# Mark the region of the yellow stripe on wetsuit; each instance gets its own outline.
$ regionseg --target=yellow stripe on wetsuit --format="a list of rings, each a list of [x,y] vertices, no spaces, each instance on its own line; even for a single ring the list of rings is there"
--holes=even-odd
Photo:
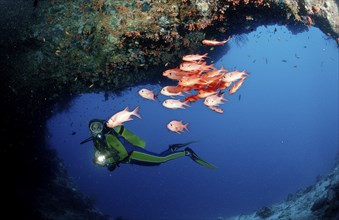
[[[185,152],[175,152],[165,156],[161,156],[153,155],[137,151],[133,151],[130,157],[130,160],[134,160],[146,162],[155,163],[159,163],[166,162],[170,160],[175,159],[180,157],[185,156]]]

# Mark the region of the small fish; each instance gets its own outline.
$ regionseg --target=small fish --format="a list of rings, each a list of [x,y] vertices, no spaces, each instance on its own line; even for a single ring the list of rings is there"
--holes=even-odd
[[[202,44],[208,46],[212,46],[223,45],[228,42],[231,38],[229,35],[228,39],[227,39],[223,41],[209,40],[205,40],[207,39],[202,40]]]
[[[307,26],[309,27],[313,25],[313,21],[311,17],[309,16],[307,16]]]
[[[282,62],[287,62],[287,60],[282,60]]]
[[[247,77],[245,77],[241,79],[234,84],[233,85],[230,89],[229,92],[229,94],[234,94],[241,86],[246,78]]]
[[[205,105],[209,107],[214,106],[216,106],[220,104],[224,104],[223,101],[228,101],[228,99],[223,96],[226,94],[222,93],[222,95],[216,94],[206,97],[203,103]]]
[[[190,105],[186,103],[188,103],[188,101],[181,102],[180,99],[174,100],[176,99],[168,99],[166,100],[161,104],[164,106],[164,107],[172,109],[176,109],[180,108],[185,109],[185,105],[186,106],[190,107]]]
[[[177,96],[184,96],[184,95],[178,88],[180,87],[174,86],[166,86],[164,87],[163,87],[160,93],[163,95],[168,96],[172,96],[170,97]],[[174,92],[171,92],[171,89],[173,90],[172,91],[175,89],[172,89],[173,88],[175,88],[177,91]]]
[[[239,94],[238,99],[240,102],[241,98],[241,94]]]
[[[138,92],[138,94],[142,97],[146,99],[155,101],[157,97],[156,93],[155,95],[153,91],[143,88],[144,89],[140,89]]]
[[[179,134],[181,133],[179,132],[189,131],[188,128],[187,128],[190,123],[188,122],[185,124],[184,125],[182,120],[178,121],[177,120],[173,120],[167,124],[167,127],[170,131],[175,132]]]
[[[117,126],[121,125],[125,122],[127,121],[134,120],[130,117],[133,115],[141,119],[141,116],[138,114],[139,106],[132,111],[129,111],[129,108],[127,107],[123,110],[117,113],[112,116],[111,117],[106,123],[107,127],[112,128],[116,127]]]
[[[224,73],[222,80],[225,82],[234,82],[245,77],[249,76],[249,75],[246,70],[245,70],[241,72],[237,70],[234,70],[236,71],[226,73],[225,75]]]
[[[205,58],[207,57],[208,53],[206,53],[201,55],[199,54],[195,54],[187,55],[183,56],[182,60],[185,61],[201,61]]]
[[[210,109],[218,113],[223,114],[224,113],[223,109],[219,108],[221,107],[215,106],[209,106]]]

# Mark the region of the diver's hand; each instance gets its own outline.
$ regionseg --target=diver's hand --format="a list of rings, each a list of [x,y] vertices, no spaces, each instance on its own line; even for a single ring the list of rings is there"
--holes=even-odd
[[[112,172],[116,169],[117,165],[116,164],[112,164],[108,166],[107,165],[107,169],[111,172]]]

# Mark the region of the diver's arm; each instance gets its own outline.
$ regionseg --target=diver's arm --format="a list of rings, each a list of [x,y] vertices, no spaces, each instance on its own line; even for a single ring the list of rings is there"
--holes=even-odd
[[[136,146],[143,148],[145,147],[146,143],[143,139],[138,136],[128,129],[123,126],[119,126],[114,130],[122,136],[129,142],[133,145]]]

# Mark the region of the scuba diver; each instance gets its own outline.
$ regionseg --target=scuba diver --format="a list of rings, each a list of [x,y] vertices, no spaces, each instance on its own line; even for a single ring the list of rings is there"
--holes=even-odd
[[[89,122],[89,129],[91,136],[79,144],[83,144],[92,140],[94,144],[94,157],[93,162],[100,167],[106,167],[110,171],[114,171],[121,163],[126,164],[134,164],[146,166],[154,166],[178,158],[185,156],[189,156],[193,161],[205,167],[212,169],[217,169],[214,165],[210,164],[198,157],[196,153],[190,148],[186,146],[194,142],[194,141],[186,143],[169,145],[168,149],[160,153],[156,153],[145,150],[145,141],[130,131],[122,125],[111,128],[107,127],[106,120],[94,119]],[[178,150],[183,147],[187,147],[183,150]]]

